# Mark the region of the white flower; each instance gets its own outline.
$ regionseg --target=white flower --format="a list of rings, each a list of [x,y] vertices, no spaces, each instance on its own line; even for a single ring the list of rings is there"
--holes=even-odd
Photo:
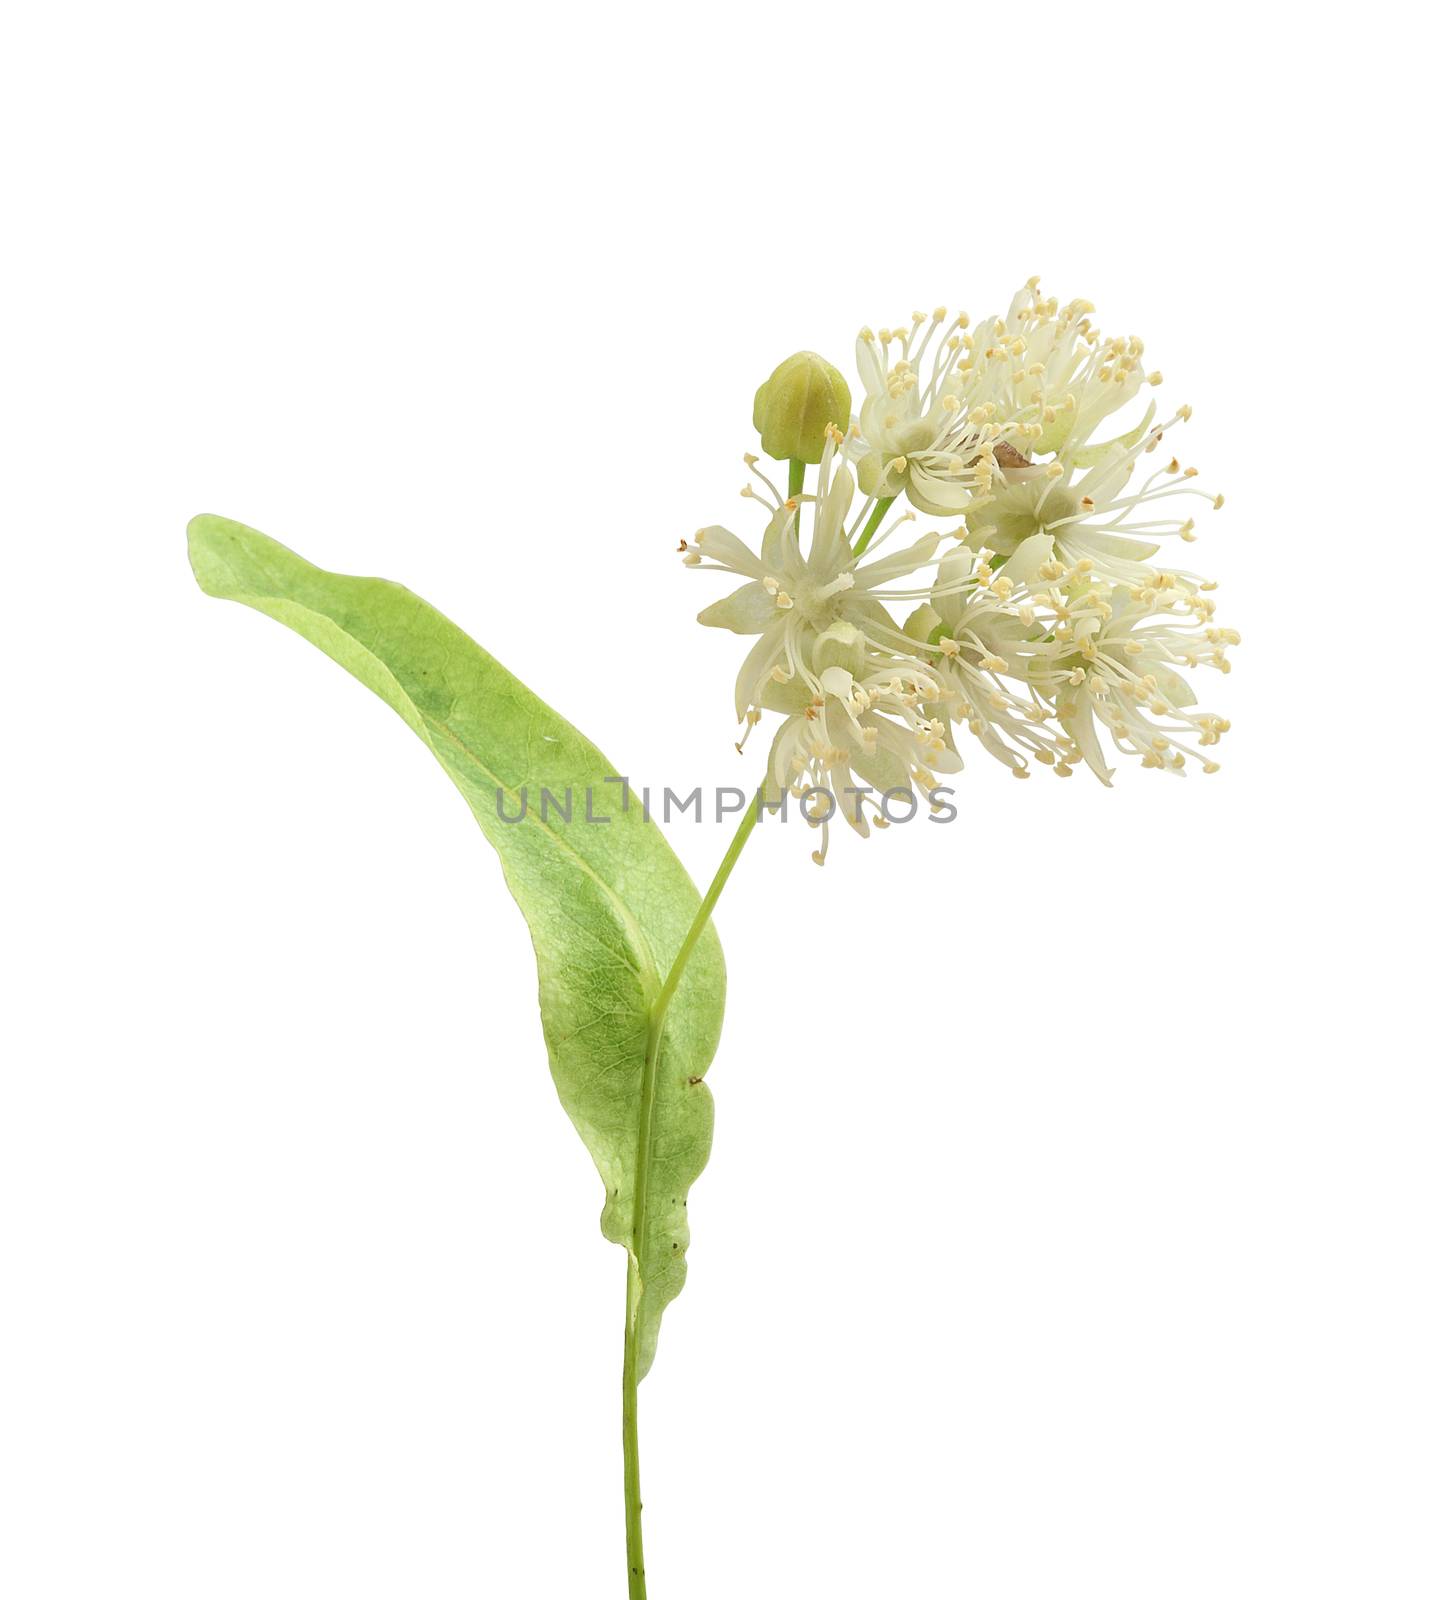
[[[839,433],[832,429],[820,464],[818,494],[782,501],[751,458],[745,458],[769,491],[775,505],[757,555],[733,533],[716,526],[700,530],[692,543],[683,545],[685,563],[735,572],[749,581],[699,614],[702,624],[758,637],[737,678],[735,701],[740,720],[751,707],[761,707],[769,684],[791,684],[812,698],[824,691],[812,664],[813,643],[838,622],[857,627],[866,645],[892,656],[893,621],[878,598],[881,585],[931,563],[941,536],[931,532],[899,552],[861,564],[851,546],[847,516],[854,494],[853,474],[838,456]],[[812,529],[806,554],[800,536],[803,505],[812,500]],[[907,513],[894,527],[913,518]],[[761,499],[751,488],[744,494]]]
[[[1213,747],[1231,724],[1222,717],[1196,710],[1196,695],[1178,668],[1208,666],[1229,673],[1228,648],[1239,643],[1239,633],[1213,624],[1214,600],[1174,582],[1169,573],[1157,573],[1145,584],[1131,589],[1078,582],[1074,594],[1055,592],[1054,662],[1039,674],[1040,682],[1054,686],[1059,723],[1089,767],[1107,785],[1112,777],[1100,745],[1095,723],[1102,725],[1121,751],[1139,756],[1145,767],[1180,772],[1193,758],[1209,773],[1219,766],[1196,747]]]
[[[1088,319],[1094,305],[1078,298],[1061,309],[1056,299],[1042,299],[1035,276],[1018,292],[1004,316],[985,318],[974,338],[973,370],[978,402],[994,401],[1001,414],[1014,420],[1005,437],[1023,451],[1071,459],[1083,448],[1102,421],[1132,399],[1143,384],[1158,385],[1162,375],[1143,369],[1143,343],[1135,336],[1104,338]]]
[[[1195,520],[1165,503],[1185,496],[1205,499],[1218,509],[1224,500],[1195,486],[1196,472],[1173,459],[1132,490],[1129,483],[1141,458],[1157,449],[1167,430],[1191,416],[1187,405],[1165,424],[1155,424],[1153,402],[1134,426],[1116,438],[1090,443],[1098,425],[1162,375],[1143,371],[1143,343],[1135,337],[1103,339],[1089,322],[1090,302],[1076,299],[1061,311],[1056,301],[1040,298],[1035,278],[1014,299],[1005,316],[987,318],[975,336],[969,373],[975,404],[992,404],[1005,423],[991,492],[975,496],[964,509],[974,548],[986,546],[1008,558],[1036,534],[1048,532],[1053,542],[1034,545],[1047,578],[1051,562],[1070,569],[1081,561],[1121,582],[1143,581],[1164,537],[1194,540]]]
[[[903,492],[918,509],[933,515],[958,515],[976,494],[988,489],[995,472],[994,448],[1010,415],[982,392],[969,360],[973,340],[963,331],[969,319],[961,314],[943,334],[948,312],[940,306],[930,318],[915,312],[911,329],[862,330],[857,341],[858,370],[866,393],[850,435],[850,451],[858,462],[861,486],[871,494],[886,499]],[[890,344],[898,341],[899,358],[890,363]],[[926,376],[922,366],[932,344],[934,353]]]
[[[1028,757],[1054,767],[1068,749],[1067,741],[1048,725],[1054,709],[1035,684],[1037,663],[1051,663],[1054,653],[1036,616],[1030,589],[1019,579],[1020,558],[992,567],[994,551],[958,549],[940,561],[937,581],[927,601],[907,620],[905,632],[926,641],[938,654],[936,669],[943,686],[946,715],[965,724],[986,750],[1023,779],[1029,775]]]
[[[1023,578],[1056,578],[1081,561],[1119,581],[1138,583],[1150,575],[1149,563],[1168,536],[1195,541],[1195,517],[1183,515],[1168,502],[1199,498],[1219,510],[1224,498],[1196,487],[1196,469],[1183,468],[1175,457],[1132,489],[1129,483],[1139,458],[1156,450],[1167,429],[1191,415],[1186,406],[1167,425],[1142,426],[1125,440],[1112,442],[1094,464],[1085,468],[1058,460],[1003,468],[993,494],[967,508],[968,542],[977,549],[986,546],[1010,558],[1027,544],[1032,552],[1033,569],[1020,573]],[[1178,572],[1180,580],[1198,585],[1200,579]]]
[[[836,814],[863,837],[867,836],[870,816],[878,826],[887,825],[891,797],[903,795],[914,809],[913,790],[932,806],[940,775],[957,771],[962,764],[948,739],[945,723],[932,711],[941,694],[939,682],[915,664],[866,652],[856,671],[838,664],[822,669],[822,693],[780,726],[770,753],[765,792],[770,802],[777,802],[786,791],[802,802],[805,818],[822,828],[823,840],[813,859],[823,865],[828,845],[828,823]],[[835,641],[825,634],[821,648]]]
[[[928,534],[899,551],[861,563],[851,546],[848,515],[854,495],[853,475],[837,454],[842,435],[832,429],[821,461],[807,552],[799,535],[804,506],[792,498],[783,502],[765,477],[774,505],[758,554],[723,527],[704,528],[684,548],[686,564],[734,572],[748,581],[699,614],[701,623],[756,637],[737,677],[734,708],[751,731],[765,708],[789,713],[770,755],[770,792],[820,790],[810,814],[836,808],[856,831],[868,833],[867,812],[878,801],[847,793],[855,776],[879,792],[913,785],[927,794],[939,771],[956,770],[959,759],[947,746],[938,720],[922,708],[939,697],[939,685],[882,602],[894,595],[883,586],[922,567],[932,567],[940,535]],[[900,525],[913,519],[909,512],[874,543],[877,550]]]

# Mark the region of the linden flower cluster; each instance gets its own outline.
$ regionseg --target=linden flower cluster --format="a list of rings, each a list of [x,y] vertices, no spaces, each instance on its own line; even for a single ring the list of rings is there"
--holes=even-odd
[[[723,527],[707,527],[681,546],[686,564],[733,572],[744,584],[700,613],[700,622],[754,638],[737,678],[734,707],[748,737],[767,711],[781,713],[763,788],[769,801],[795,796],[826,839],[835,814],[862,835],[887,824],[890,793],[938,805],[941,777],[960,770],[959,728],[1023,779],[1036,762],[1067,778],[1081,762],[1108,786],[1105,740],[1151,769],[1217,771],[1211,751],[1230,724],[1198,706],[1181,668],[1231,669],[1227,652],[1240,635],[1214,623],[1213,582],[1156,560],[1166,540],[1195,541],[1197,502],[1219,509],[1223,499],[1198,487],[1195,472],[1160,448],[1191,408],[1158,422],[1153,399],[1125,432],[1097,439],[1109,419],[1162,377],[1144,368],[1142,341],[1101,335],[1088,302],[1044,299],[1032,278],[1002,314],[971,328],[967,316],[915,313],[909,327],[861,331],[856,355],[863,396],[854,415],[843,376],[811,352],[788,358],[759,390],[754,413],[766,453],[790,463],[785,494],[745,455],[755,481],[742,490],[768,517],[757,551]],[[950,529],[900,537],[919,514],[955,521]]]

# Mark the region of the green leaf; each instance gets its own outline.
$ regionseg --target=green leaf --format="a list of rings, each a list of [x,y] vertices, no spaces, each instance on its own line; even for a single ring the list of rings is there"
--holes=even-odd
[[[529,926],[537,960],[542,1021],[556,1092],[591,1154],[606,1187],[602,1232],[614,1242],[631,1247],[639,1122],[650,1009],[701,902],[692,882],[636,798],[628,804],[616,770],[596,748],[446,618],[395,582],[325,572],[261,533],[222,518],[201,515],[187,529],[192,568],[205,593],[242,602],[281,621],[323,650],[390,705],[427,745],[463,795],[502,862],[504,877]],[[666,1015],[658,1060],[643,1240],[638,1328],[640,1373],[650,1366],[663,1307],[682,1290],[689,1234],[685,1198],[708,1158],[713,1120],[711,1093],[701,1081],[716,1048],[723,1010],[725,968],[712,925],[704,930]],[[540,804],[543,786],[560,802],[572,790],[572,822]],[[498,813],[518,817],[524,787],[528,801],[523,821],[505,822]]]

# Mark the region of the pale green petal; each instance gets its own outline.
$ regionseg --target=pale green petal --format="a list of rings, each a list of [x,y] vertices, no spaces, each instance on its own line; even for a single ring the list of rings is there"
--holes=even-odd
[[[760,633],[779,617],[779,609],[775,595],[769,592],[762,581],[756,579],[699,612],[697,621],[707,626],[724,628],[743,635]]]
[[[735,694],[736,714],[741,721],[749,707],[759,703],[762,687],[781,652],[786,624],[775,609],[774,616],[779,619],[767,626],[745,658],[736,681]]]
[[[1152,661],[1148,670],[1155,677],[1161,697],[1176,709],[1186,708],[1197,704],[1197,698],[1191,686],[1183,676],[1164,664]]]
[[[765,574],[765,567],[757,555],[738,537],[720,526],[712,526],[702,530],[696,535],[695,542],[704,556],[744,575],[761,579]]]
[[[824,521],[841,530],[845,525],[854,493],[854,480],[852,472],[846,464],[840,461],[835,470],[823,508]]]
[[[819,680],[825,693],[845,700],[852,692],[854,680],[848,669],[842,666],[826,666],[819,675]]]
[[[1012,583],[1032,584],[1039,580],[1041,566],[1055,555],[1055,542],[1053,534],[1042,531],[1025,539],[999,570],[1001,575],[1009,579]]]
[[[1120,446],[1114,445],[1100,462],[1084,475],[1075,487],[1080,496],[1088,496],[1098,505],[1105,505],[1111,502],[1126,485],[1133,472],[1135,460]]]
[[[1158,553],[1160,545],[1101,531],[1086,524],[1078,524],[1063,531],[1082,547],[1086,547],[1101,555],[1129,561],[1145,562]]]
[[[761,705],[766,710],[792,716],[803,712],[813,699],[812,693],[799,675],[781,683],[769,676],[764,682],[761,697]]]
[[[956,547],[945,555],[939,563],[932,601],[932,605],[947,628],[952,630],[960,620],[964,606],[964,596],[955,586],[967,581],[976,564],[977,558],[975,551],[967,547]],[[951,589],[956,592],[944,592]]]
[[[940,534],[928,533],[903,550],[881,558],[858,569],[855,574],[855,590],[868,590],[918,569],[931,559],[940,541]]]
[[[879,451],[872,451],[859,457],[857,464],[859,486],[866,495],[873,498],[894,497],[901,492],[905,481],[902,474],[887,467],[885,455]]]
[[[1105,786],[1112,786],[1113,770],[1107,764],[1098,738],[1093,711],[1088,694],[1081,688],[1071,699],[1060,704],[1058,719],[1063,730],[1079,748],[1087,765]]]
[[[1151,401],[1141,422],[1134,428],[1114,439],[1068,452],[1070,462],[1075,466],[1092,467],[1104,461],[1119,447],[1132,447],[1141,441],[1153,420],[1156,410],[1155,402]]]
[[[973,497],[972,481],[966,479],[952,480],[925,473],[911,464],[904,490],[911,504],[928,515],[948,517],[962,515]]]
[[[935,628],[942,623],[942,616],[930,603],[921,603],[909,615],[905,622],[902,630],[907,637],[918,643],[927,643]],[[943,572],[943,562],[939,571]]]
[[[782,505],[770,518],[762,540],[762,567],[767,570],[778,571],[783,569],[797,549],[797,510]]]

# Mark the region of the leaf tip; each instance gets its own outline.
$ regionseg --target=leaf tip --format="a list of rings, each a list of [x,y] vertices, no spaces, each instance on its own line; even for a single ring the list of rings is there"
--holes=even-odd
[[[254,531],[233,520],[213,514],[203,513],[192,518],[187,526],[188,554],[193,573],[201,590],[214,597],[234,598],[235,576],[233,559],[249,537],[253,540],[260,538]]]
[[[200,514],[189,520],[186,530],[188,558],[194,575],[202,590],[209,593],[214,592],[211,580],[213,576],[213,543],[218,524],[222,523],[222,519],[212,514]]]
[[[213,538],[218,531],[227,527],[236,525],[215,514],[203,513],[191,518],[187,525],[187,535],[188,547],[193,549],[199,544]]]

